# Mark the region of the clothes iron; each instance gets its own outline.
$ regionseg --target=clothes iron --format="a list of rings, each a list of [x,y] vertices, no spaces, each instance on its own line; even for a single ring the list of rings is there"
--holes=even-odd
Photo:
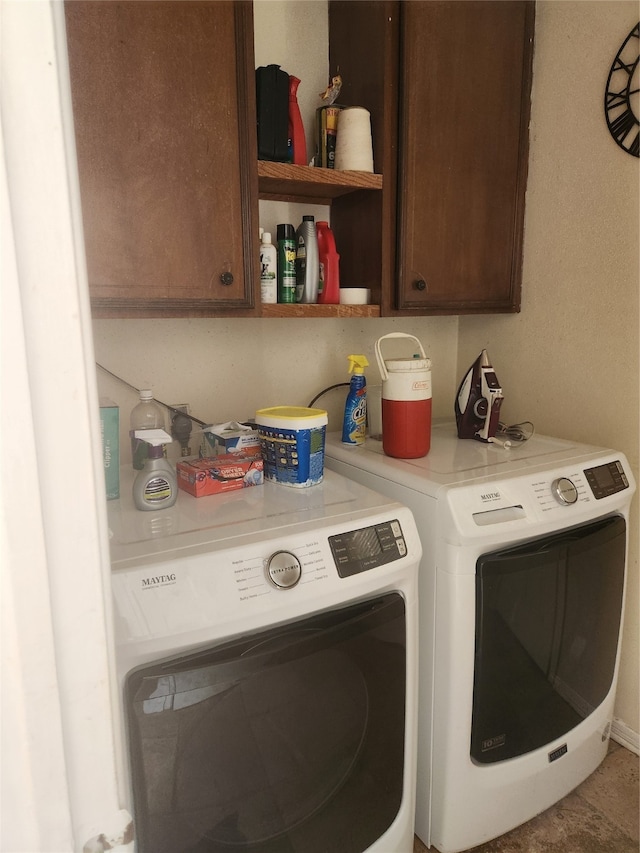
[[[459,439],[474,439],[485,442],[493,442],[498,428],[500,410],[503,399],[502,391],[496,375],[489,361],[487,351],[483,350],[466,374],[458,390],[455,402],[455,414]]]

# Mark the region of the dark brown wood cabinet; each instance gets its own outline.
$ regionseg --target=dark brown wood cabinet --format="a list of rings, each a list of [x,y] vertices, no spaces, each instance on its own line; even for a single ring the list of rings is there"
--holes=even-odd
[[[258,277],[257,190],[252,6],[251,2],[128,1],[69,0],[65,7],[73,104],[89,282],[93,316],[206,316],[215,313],[256,314],[259,310],[255,295]]]
[[[535,3],[528,0],[329,0],[329,73],[342,75],[341,103],[365,106],[371,112],[375,175],[257,162],[252,3],[247,0],[67,0],[65,10],[84,228],[92,310],[94,317],[228,316],[359,317],[511,312],[519,310]],[[331,203],[331,224],[339,244],[341,283],[372,289],[372,306],[261,306],[258,283],[258,198]]]
[[[405,0],[401,2],[368,2],[364,0],[330,0],[330,73],[341,72],[345,81],[341,98],[346,103],[360,103],[372,111],[375,167],[383,176],[383,191],[379,199],[349,199],[331,215],[336,228],[350,228],[351,242],[340,261],[349,277],[364,266],[367,276],[378,274],[382,315],[491,313],[519,311],[520,302],[523,222],[528,156],[528,135],[535,3],[525,0]]]
[[[401,36],[401,109],[399,138],[397,308],[453,313],[518,311],[520,307],[522,236],[528,156],[528,136],[534,3],[511,0],[458,0],[442,2],[403,2]]]

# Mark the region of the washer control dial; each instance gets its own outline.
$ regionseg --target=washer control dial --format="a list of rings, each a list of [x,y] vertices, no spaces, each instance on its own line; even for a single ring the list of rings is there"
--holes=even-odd
[[[553,495],[559,503],[566,505],[571,505],[577,502],[578,498],[578,491],[574,483],[569,479],[565,477],[560,477],[552,482],[551,488]]]
[[[267,577],[273,585],[280,589],[288,589],[294,587],[300,580],[302,569],[300,562],[294,554],[285,550],[276,552],[269,557],[266,564],[266,569]]]

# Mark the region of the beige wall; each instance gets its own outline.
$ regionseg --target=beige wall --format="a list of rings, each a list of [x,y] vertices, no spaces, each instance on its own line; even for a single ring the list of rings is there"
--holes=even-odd
[[[639,18],[638,2],[538,0],[528,188],[525,227],[522,312],[515,317],[461,318],[458,352],[459,367],[471,362],[482,347],[487,347],[505,392],[504,416],[507,421],[534,420],[537,431],[620,449],[626,454],[638,480],[639,353],[638,349],[639,225],[638,159],[622,151],[609,136],[603,113],[603,93],[609,69],[620,45]],[[615,715],[634,731],[639,732],[638,677],[638,495],[634,498],[627,599],[620,676]]]
[[[189,402],[196,417],[212,422],[249,418],[258,407],[282,404],[305,405],[324,387],[346,380],[347,354],[362,351],[373,363],[373,343],[388,331],[404,331],[419,337],[433,361],[434,416],[453,416],[453,401],[461,373],[486,346],[507,395],[503,413],[508,420],[534,419],[538,431],[621,448],[638,471],[638,160],[621,151],[608,136],[602,113],[602,91],[615,50],[638,17],[636,2],[551,1],[538,3],[530,169],[525,242],[523,311],[518,316],[481,318],[416,318],[412,320],[191,320],[95,321],[94,334],[97,360],[138,387],[151,387],[164,402]],[[328,75],[326,0],[306,3],[260,0],[255,5],[258,65],[275,61],[304,80],[298,93],[307,129]],[[634,732],[638,732],[638,584],[636,500],[632,558],[617,714]],[[98,370],[99,390],[120,403],[124,430],[136,395]],[[261,202],[260,217],[267,229],[280,221],[299,222],[303,208],[275,209]],[[330,411],[330,428],[339,429],[344,395],[340,390],[329,393],[318,402]],[[378,379],[373,366],[367,372],[370,384]]]

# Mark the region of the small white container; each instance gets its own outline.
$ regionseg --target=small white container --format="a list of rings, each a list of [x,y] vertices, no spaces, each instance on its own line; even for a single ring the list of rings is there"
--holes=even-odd
[[[326,428],[329,416],[325,410],[312,408],[282,406],[262,409],[256,411],[256,423],[260,437],[264,468],[264,478],[284,485],[300,488],[316,485],[322,481],[324,472],[324,455]]]
[[[363,304],[369,304],[371,295],[371,290],[367,288],[357,287],[340,287],[340,304],[350,304],[354,305]]]

